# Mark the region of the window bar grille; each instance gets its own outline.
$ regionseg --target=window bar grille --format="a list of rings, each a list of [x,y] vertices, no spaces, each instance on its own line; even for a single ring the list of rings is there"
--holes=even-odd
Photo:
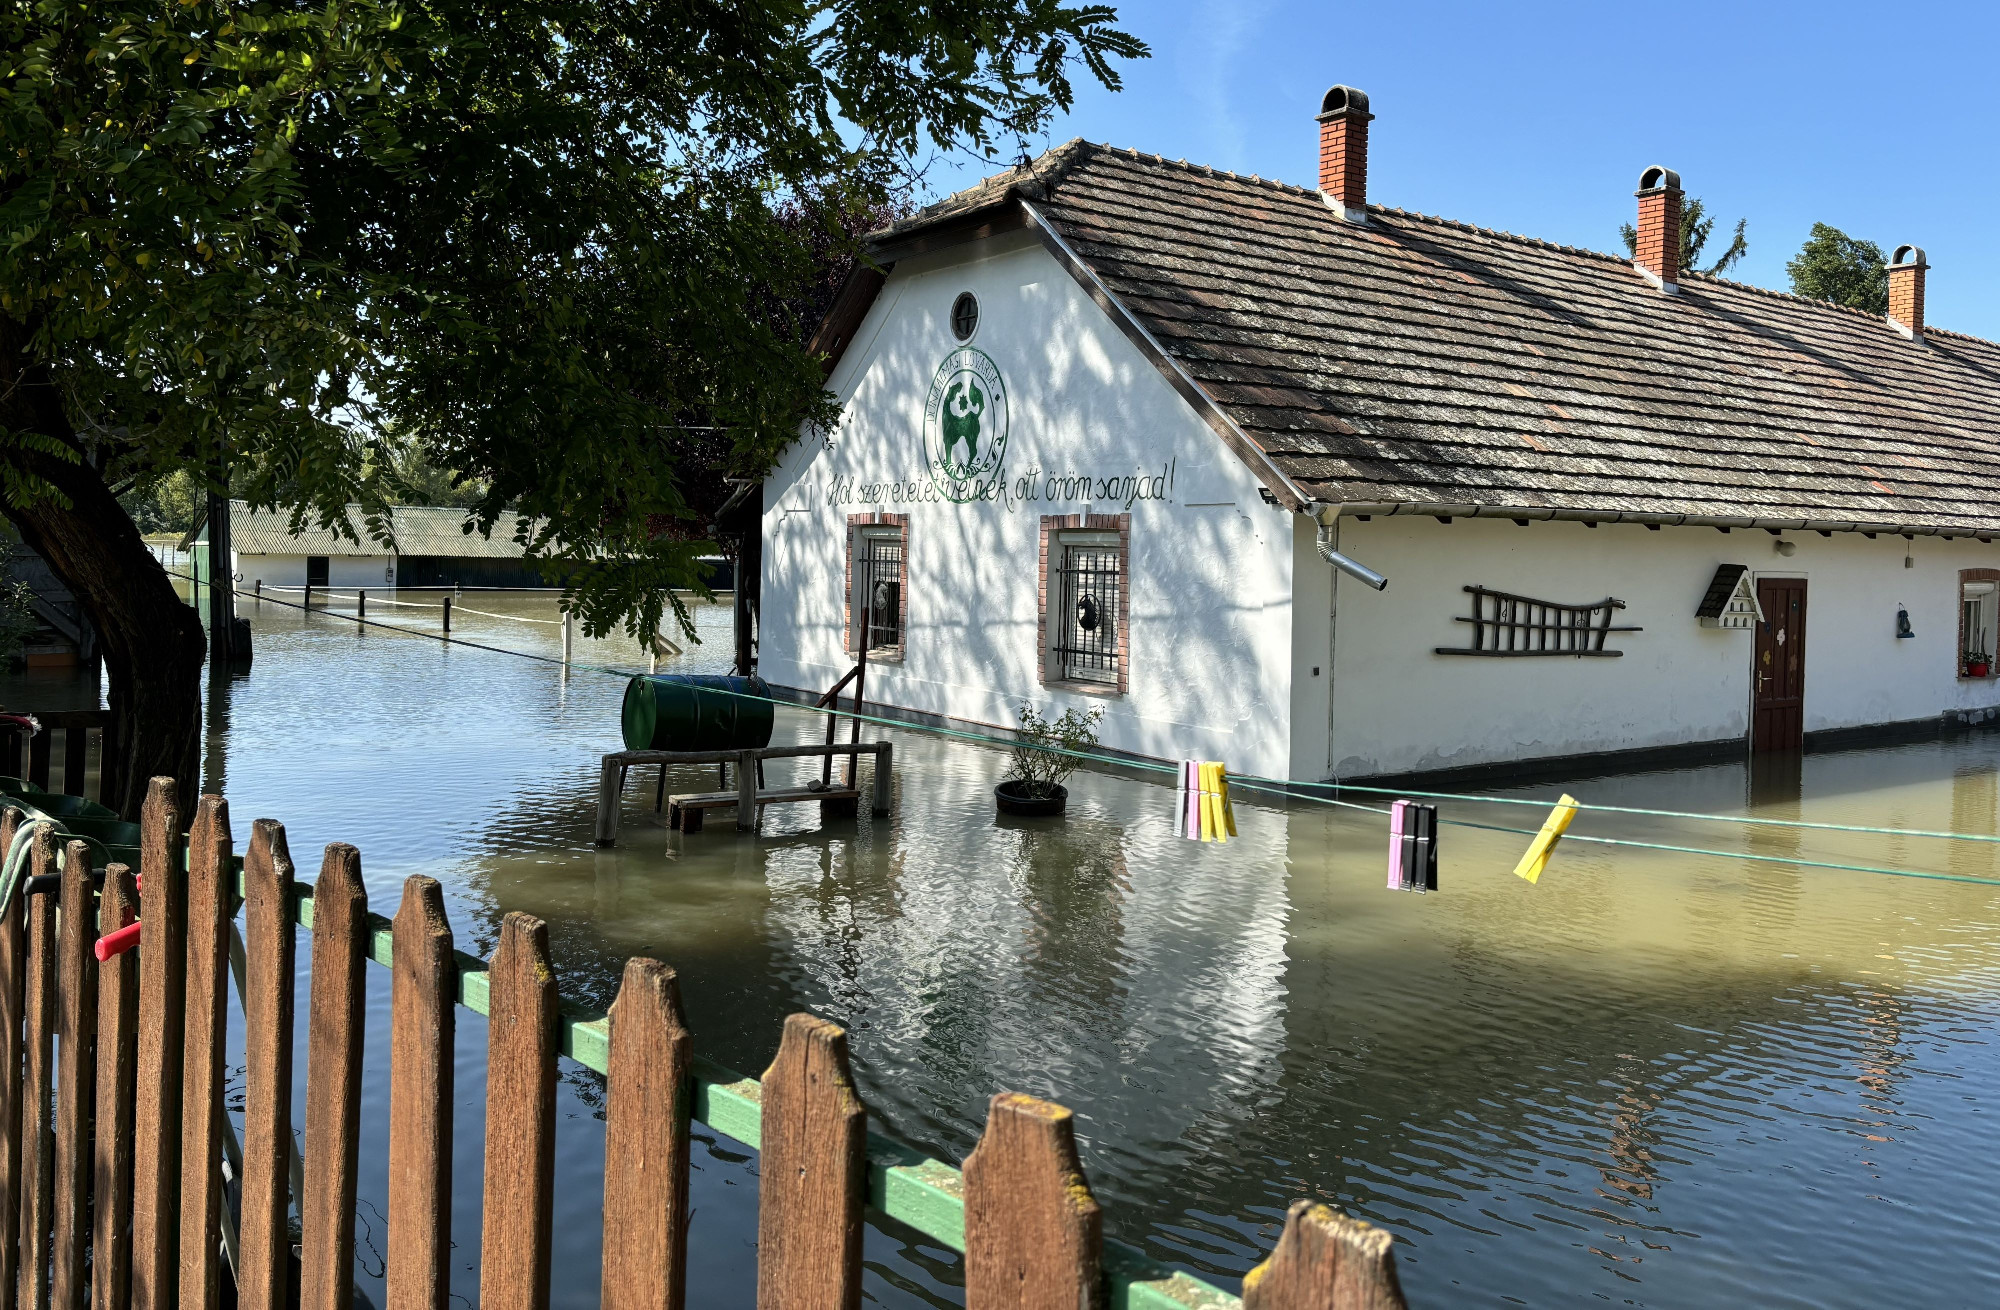
[[[1455,617],[1455,622],[1473,625],[1472,644],[1468,647],[1437,647],[1437,654],[1494,657],[1566,656],[1577,657],[1621,657],[1624,651],[1605,648],[1609,633],[1643,631],[1642,626],[1613,624],[1613,612],[1627,607],[1615,596],[1587,605],[1566,605],[1470,585],[1463,589],[1472,596],[1472,615]]]
[[[1122,584],[1120,552],[1114,548],[1066,547],[1059,572],[1061,609],[1056,650],[1062,677],[1083,681],[1114,683],[1118,682],[1120,590]]]
[[[866,540],[863,575],[863,599],[867,609],[866,645],[870,651],[896,650],[902,646],[902,588],[904,547],[900,537],[870,535]]]

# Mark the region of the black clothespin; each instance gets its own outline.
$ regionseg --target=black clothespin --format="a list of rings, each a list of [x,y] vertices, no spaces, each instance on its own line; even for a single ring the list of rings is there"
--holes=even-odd
[[[1401,889],[1422,892],[1437,890],[1437,808],[1433,805],[1410,802],[1405,811],[1402,842]]]

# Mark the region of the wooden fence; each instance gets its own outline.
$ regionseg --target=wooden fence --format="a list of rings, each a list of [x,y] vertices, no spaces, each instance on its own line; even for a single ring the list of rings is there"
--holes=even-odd
[[[329,845],[316,884],[298,882],[280,823],[256,820],[244,858],[234,859],[226,801],[202,796],[185,838],[174,784],[155,778],[145,803],[137,880],[124,863],[93,872],[90,847],[41,821],[28,839],[29,877],[0,921],[0,1225],[0,1303],[58,1310],[217,1306],[230,1281],[245,1310],[344,1310],[352,1300],[366,965],[392,968],[386,1284],[392,1310],[443,1310],[447,1306],[455,1014],[460,1004],[490,1019],[480,1286],[485,1306],[537,1310],[549,1304],[558,1057],[573,1060],[607,1077],[601,1304],[614,1310],[680,1310],[686,1282],[691,1119],[760,1151],[757,1300],[760,1310],[849,1310],[859,1304],[864,1213],[873,1211],[963,1253],[966,1303],[972,1310],[1246,1306],[1254,1310],[1400,1310],[1390,1235],[1306,1201],[1293,1205],[1274,1255],[1247,1276],[1242,1300],[1101,1238],[1101,1212],[1078,1163],[1068,1109],[1021,1094],[995,1095],[983,1136],[961,1171],[870,1133],[840,1027],[803,1013],[786,1019],[772,1066],[755,1081],[695,1056],[671,967],[633,958],[608,1015],[565,1008],[540,920],[510,912],[490,963],[456,952],[438,883],[411,876],[393,921],[370,913],[356,849]],[[231,943],[240,904],[246,1065],[241,1146],[222,1100]],[[303,1148],[293,1136],[295,924],[311,933]],[[94,944],[138,913],[142,945],[98,963]],[[11,805],[0,813],[0,848],[34,818]],[[241,1181],[239,1207],[224,1199],[225,1152]],[[300,1239],[296,1275],[287,1219],[296,1206]]]

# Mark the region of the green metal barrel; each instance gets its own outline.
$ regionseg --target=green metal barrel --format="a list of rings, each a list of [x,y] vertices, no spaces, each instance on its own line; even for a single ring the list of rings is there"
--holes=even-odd
[[[768,685],[761,678],[720,675],[646,675],[633,677],[624,696],[621,715],[623,739],[627,750],[717,751],[762,748],[770,743],[774,724],[774,707]]]

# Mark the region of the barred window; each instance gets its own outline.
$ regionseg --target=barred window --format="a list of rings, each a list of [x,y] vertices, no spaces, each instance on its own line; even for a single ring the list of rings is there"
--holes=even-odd
[[[1120,659],[1124,637],[1122,626],[1123,551],[1115,534],[1064,534],[1058,540],[1059,554],[1051,596],[1053,608],[1049,626],[1053,634],[1057,676],[1065,680],[1116,685],[1120,682]]]
[[[903,654],[905,618],[905,534],[901,526],[860,527],[854,542],[850,603],[851,626],[856,635],[872,657],[897,656]]]

